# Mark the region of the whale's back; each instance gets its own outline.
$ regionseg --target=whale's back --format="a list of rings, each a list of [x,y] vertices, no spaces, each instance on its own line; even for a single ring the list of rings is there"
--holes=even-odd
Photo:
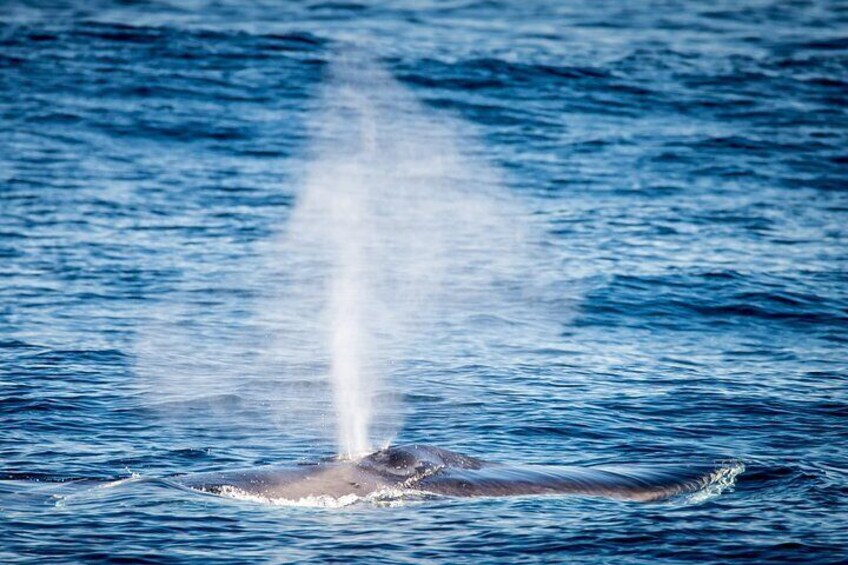
[[[651,465],[626,465],[585,467],[561,466],[521,466],[489,465],[477,470],[451,468],[423,479],[418,486],[421,490],[452,496],[468,497],[483,496],[499,497],[504,496],[557,494],[575,494],[641,501],[654,501],[700,490],[715,482],[728,468],[722,465],[707,464]]]
[[[575,494],[641,501],[654,501],[700,490],[740,471],[740,467],[714,464],[644,464],[577,467],[567,466],[504,465],[427,445],[408,445],[387,448],[356,460],[327,460],[319,464],[190,475],[176,478],[177,482],[187,487],[217,494],[239,493],[274,500],[297,500],[313,497],[328,497],[365,496],[388,489],[461,497],[495,497],[529,495]]]

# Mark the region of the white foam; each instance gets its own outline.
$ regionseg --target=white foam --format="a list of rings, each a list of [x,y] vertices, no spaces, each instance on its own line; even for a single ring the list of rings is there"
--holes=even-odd
[[[398,506],[409,500],[415,500],[427,497],[426,493],[412,490],[396,489],[384,489],[362,496],[351,494],[335,497],[328,495],[311,496],[295,499],[263,496],[247,492],[236,487],[227,485],[221,488],[217,494],[221,496],[238,500],[275,506],[319,508],[340,508],[350,506],[359,503],[367,503],[379,506]]]
[[[745,471],[745,466],[742,462],[734,461],[714,472],[707,484],[700,489],[692,493],[686,495],[680,500],[685,504],[698,504],[717,497],[723,493],[731,491],[735,486],[737,476]]]

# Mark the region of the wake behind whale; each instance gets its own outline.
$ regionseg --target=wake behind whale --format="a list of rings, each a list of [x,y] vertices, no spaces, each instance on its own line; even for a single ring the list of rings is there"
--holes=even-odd
[[[344,504],[388,492],[397,494],[418,493],[456,497],[497,497],[531,495],[583,495],[644,502],[661,501],[680,495],[710,491],[718,492],[731,485],[743,468],[740,463],[710,464],[607,465],[582,467],[569,466],[513,465],[497,463],[427,445],[406,445],[387,448],[353,460],[332,459],[314,464],[186,475],[174,478],[175,482],[191,489],[219,495],[283,504],[324,500]]]

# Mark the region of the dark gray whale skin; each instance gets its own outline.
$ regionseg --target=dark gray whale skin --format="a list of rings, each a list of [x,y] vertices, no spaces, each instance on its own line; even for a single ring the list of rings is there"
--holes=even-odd
[[[365,496],[386,489],[406,490],[457,497],[501,497],[505,496],[575,494],[638,501],[656,501],[702,489],[721,475],[728,467],[716,464],[609,465],[584,467],[566,466],[520,466],[499,464],[428,445],[407,445],[387,448],[356,460],[328,460],[315,464],[286,467],[266,467],[250,470],[193,474],[174,477],[175,482],[192,489],[218,494],[234,490],[240,493],[272,500],[300,500],[305,498],[327,496],[338,498],[349,495]]]

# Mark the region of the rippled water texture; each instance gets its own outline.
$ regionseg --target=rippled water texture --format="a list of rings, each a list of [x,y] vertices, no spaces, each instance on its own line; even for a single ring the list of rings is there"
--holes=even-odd
[[[0,7],[0,562],[351,562],[836,563],[848,558],[848,455],[846,451],[848,307],[846,279],[848,9],[843,2],[557,2],[304,2],[171,0],[126,2],[3,1]],[[491,278],[480,300],[461,301],[409,339],[380,376],[395,443],[426,443],[506,463],[553,465],[741,461],[746,468],[731,489],[693,499],[646,504],[583,497],[413,498],[327,508],[279,506],[192,492],[167,479],[172,475],[318,460],[333,453],[335,432],[326,358],[297,355],[314,326],[287,292],[298,254],[284,244],[294,208],[316,159],[310,136],[332,60],[353,50],[368,54],[419,107],[427,123],[449,128],[462,167],[441,179],[485,191],[497,186],[513,203],[505,220],[528,230],[523,277]],[[502,258],[501,230],[484,230],[470,245]],[[279,319],[298,322],[296,332],[279,335]]]

